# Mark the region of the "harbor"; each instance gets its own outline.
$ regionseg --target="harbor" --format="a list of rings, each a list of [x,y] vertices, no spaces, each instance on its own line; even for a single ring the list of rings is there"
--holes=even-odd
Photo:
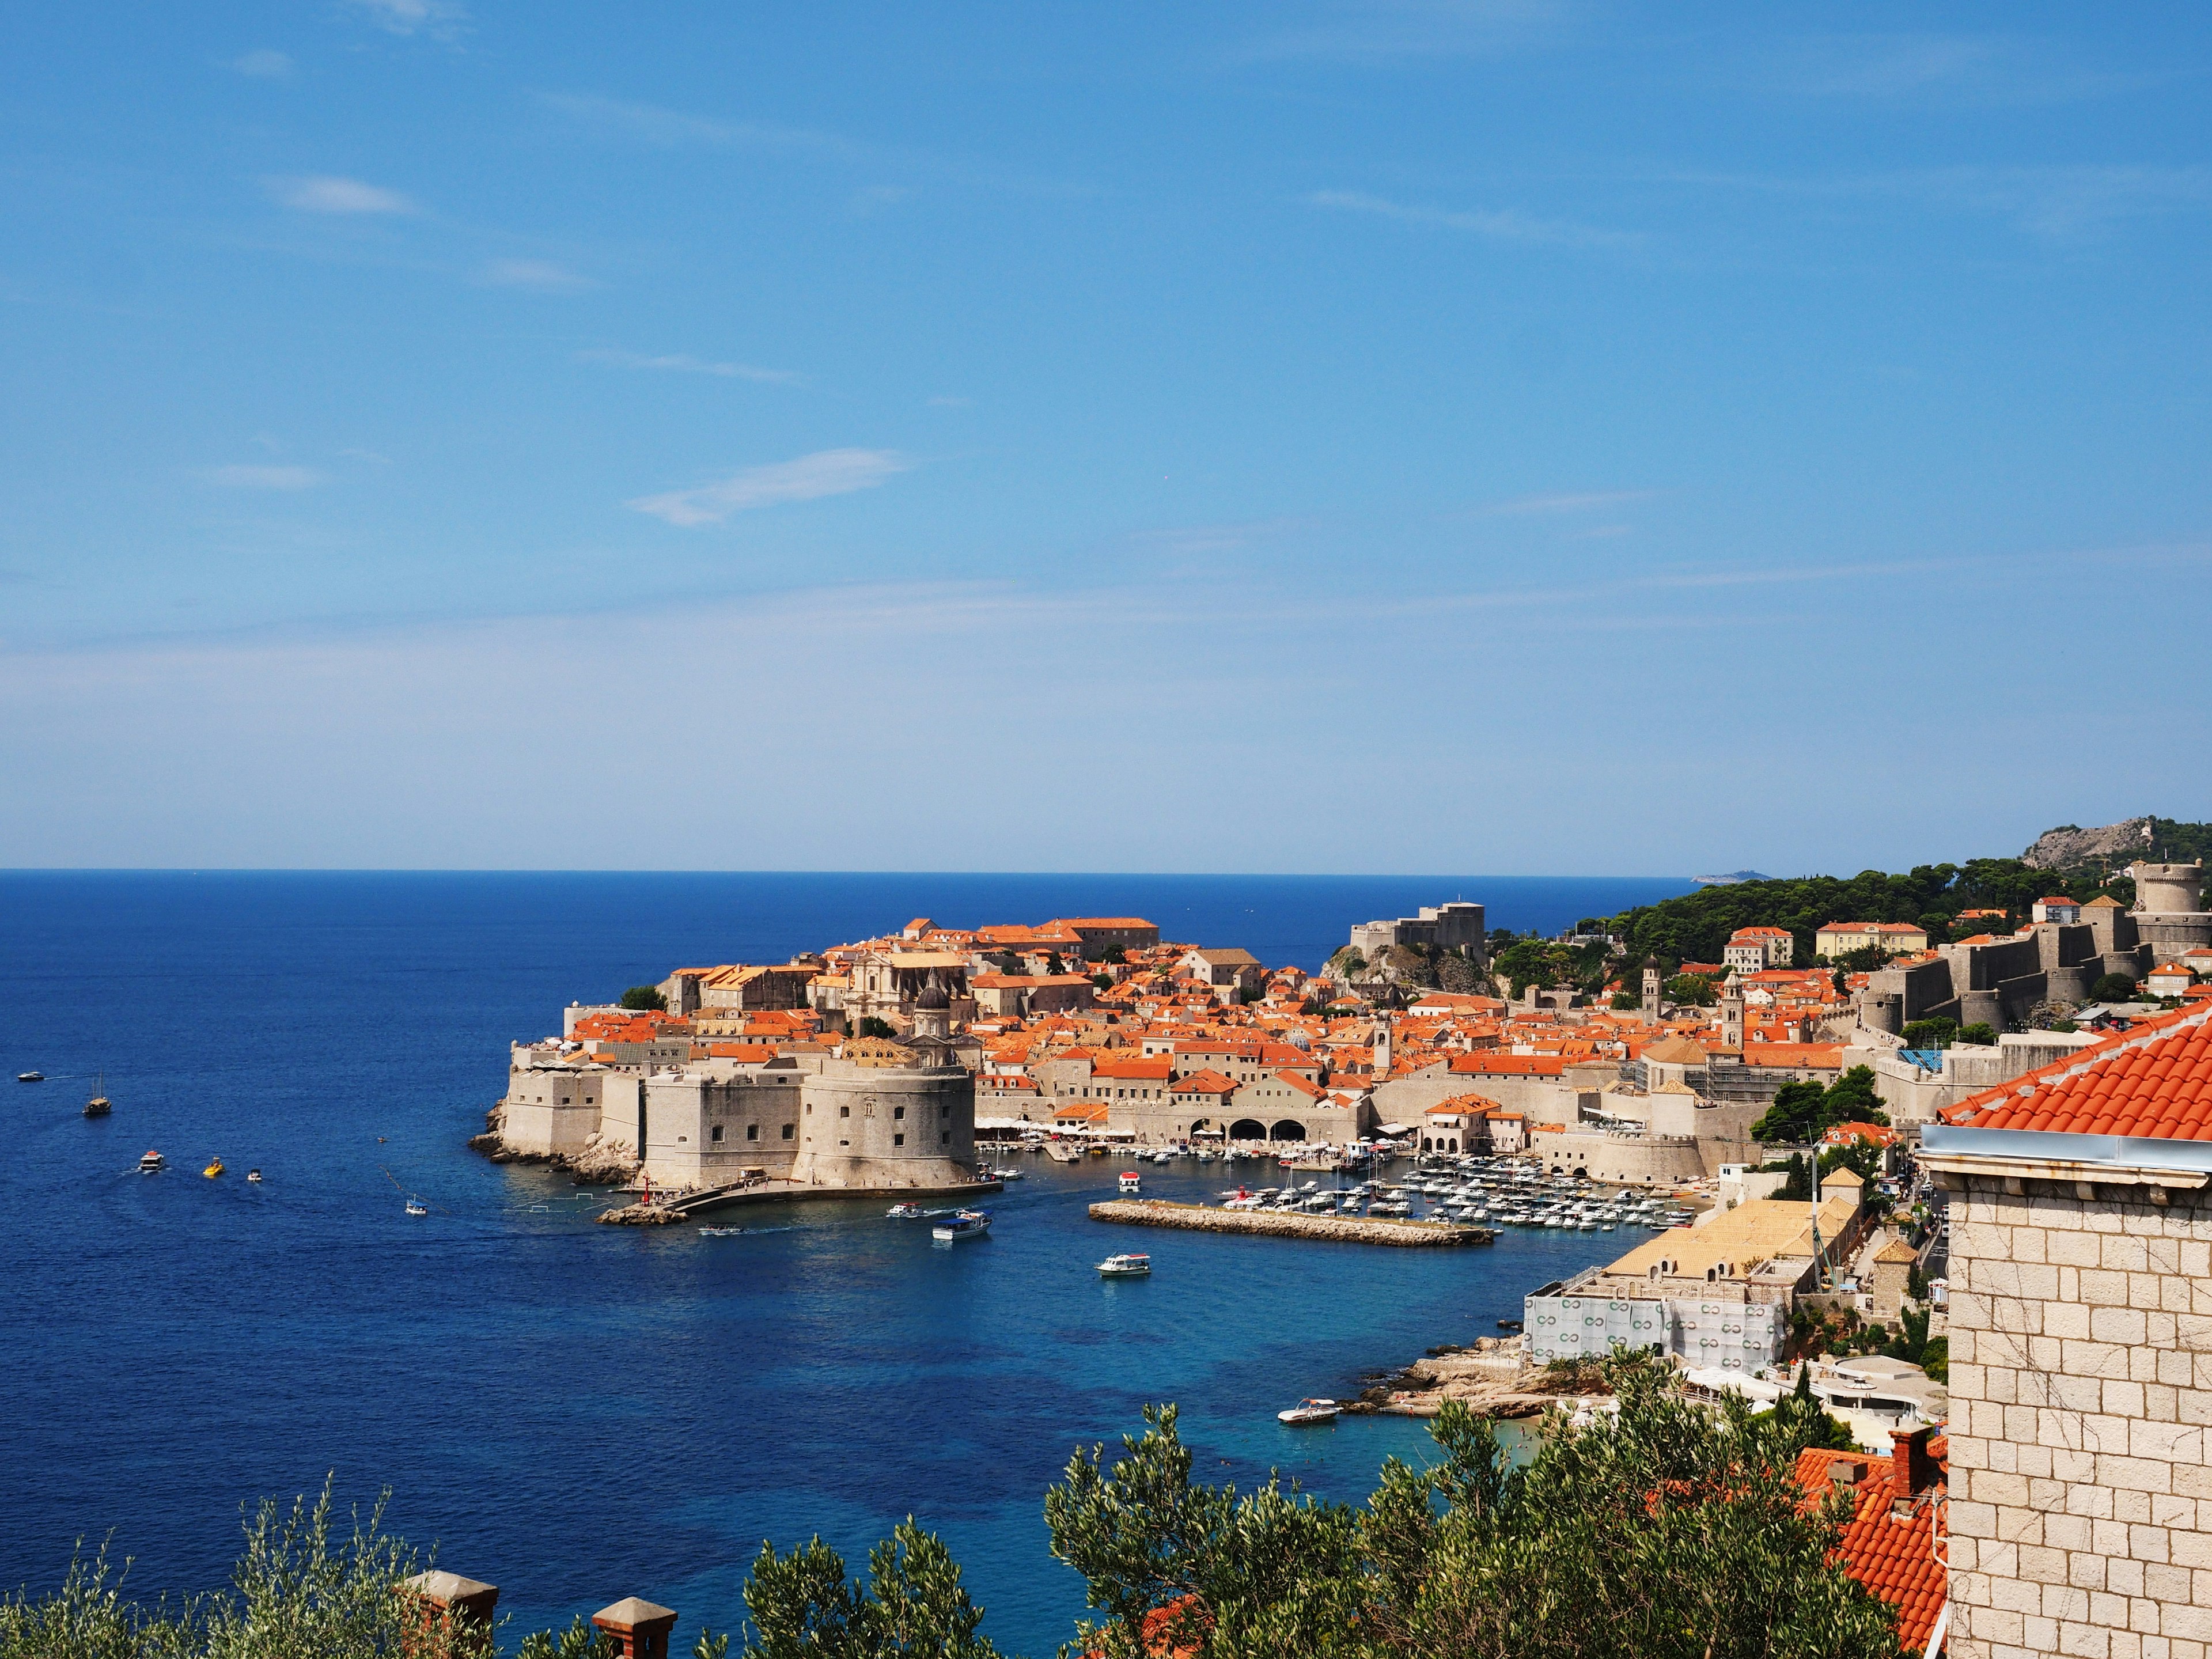
[[[1112,1200],[1092,1204],[1087,1212],[1092,1219],[1111,1223],[1218,1233],[1266,1236],[1401,1247],[1435,1247],[1492,1243],[1496,1235],[1485,1227],[1459,1223],[1395,1218],[1322,1215],[1254,1210],[1231,1210],[1217,1206],[1142,1198]]]
[[[731,1206],[773,1203],[947,1200],[963,1202],[1004,1191],[1004,1182],[996,1178],[939,1186],[826,1187],[783,1180],[754,1180],[699,1191],[672,1194],[656,1198],[647,1188],[640,1200],[605,1211],[596,1218],[603,1224],[623,1225],[661,1225],[679,1224]]]

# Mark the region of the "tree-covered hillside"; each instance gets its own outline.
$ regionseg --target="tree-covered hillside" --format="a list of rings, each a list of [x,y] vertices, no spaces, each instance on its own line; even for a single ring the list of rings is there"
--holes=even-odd
[[[1717,963],[1730,935],[1739,928],[1758,926],[1784,928],[1794,935],[1796,963],[1813,963],[1815,931],[1832,921],[1907,922],[1926,927],[1933,942],[1948,941],[1957,931],[1960,911],[2002,908],[2007,920],[1968,921],[1966,930],[2002,932],[2024,922],[2035,899],[2061,892],[2082,901],[2107,891],[2124,904],[2133,901],[2132,884],[2123,878],[2105,885],[2091,872],[2066,875],[2033,869],[2016,859],[1978,859],[1961,864],[1926,865],[1901,874],[1867,871],[1848,879],[1826,876],[1772,879],[1710,887],[1605,919],[1588,919],[1579,931],[1610,933],[1626,939],[1625,957],[1632,964],[1656,955],[1668,971],[1683,961]]]

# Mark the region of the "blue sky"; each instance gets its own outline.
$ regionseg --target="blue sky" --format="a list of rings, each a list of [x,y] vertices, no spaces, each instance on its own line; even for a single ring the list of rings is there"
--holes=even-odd
[[[2014,850],[2054,822],[2212,814],[2205,706],[2209,22],[2190,8],[1718,8],[1484,3],[526,8],[459,0],[323,0],[323,3],[33,9],[12,20],[0,96],[0,864],[1597,872],[1844,869]]]

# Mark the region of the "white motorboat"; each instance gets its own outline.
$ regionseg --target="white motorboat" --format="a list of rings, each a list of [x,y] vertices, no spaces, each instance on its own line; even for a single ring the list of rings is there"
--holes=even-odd
[[[1278,1413],[1279,1421],[1289,1425],[1305,1425],[1332,1422],[1340,1415],[1342,1408],[1334,1400],[1309,1398],[1302,1401],[1295,1407]]]
[[[1149,1255],[1145,1254],[1120,1253],[1111,1255],[1097,1265],[1097,1272],[1103,1278],[1128,1278],[1149,1276],[1152,1271]]]
[[[405,1201],[404,1212],[410,1217],[423,1217],[428,1214],[428,1207],[422,1200],[410,1196]]]
[[[33,1070],[18,1073],[17,1080],[21,1083],[35,1083],[44,1081],[44,1074],[40,1072]]]
[[[919,1204],[908,1201],[895,1204],[886,1212],[886,1218],[904,1220],[924,1218],[927,1212]]]
[[[149,1150],[142,1156],[137,1166],[141,1173],[157,1173],[166,1167],[166,1160],[163,1155],[156,1150]]]
[[[961,1208],[951,1217],[934,1224],[932,1231],[933,1240],[947,1242],[988,1234],[991,1223],[991,1217],[988,1212]]]
[[[1141,1187],[1141,1177],[1139,1171],[1127,1170],[1120,1174],[1118,1182],[1119,1190],[1124,1194],[1134,1194],[1139,1193]]]

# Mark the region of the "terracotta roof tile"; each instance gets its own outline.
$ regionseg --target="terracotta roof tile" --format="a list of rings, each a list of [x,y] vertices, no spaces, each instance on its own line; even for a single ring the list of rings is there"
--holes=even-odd
[[[1980,1128],[2020,1129],[2212,1141],[2212,1010],[2199,1009],[2143,1023],[2058,1062],[1964,1100],[1942,1115],[1950,1122]]]

